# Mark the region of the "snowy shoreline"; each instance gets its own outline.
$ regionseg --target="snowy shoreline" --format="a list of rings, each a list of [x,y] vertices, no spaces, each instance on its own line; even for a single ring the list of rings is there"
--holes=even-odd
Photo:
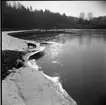
[[[76,105],[76,102],[69,96],[67,92],[63,89],[58,77],[52,77],[48,76],[41,71],[38,70],[40,69],[39,67],[36,63],[36,60],[28,60],[28,56],[29,57],[35,53],[37,52],[26,53],[24,57],[25,63],[24,61],[24,66],[21,67],[12,71],[2,82],[2,105]],[[27,47],[24,42],[24,40],[23,40],[9,36],[8,33],[9,32],[3,32],[2,35],[2,51],[7,50],[23,51],[24,52],[27,48]],[[17,42],[18,44],[15,43]]]

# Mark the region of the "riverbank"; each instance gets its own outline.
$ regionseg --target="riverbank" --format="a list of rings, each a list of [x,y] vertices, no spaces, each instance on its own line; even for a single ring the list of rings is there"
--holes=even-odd
[[[39,71],[40,67],[36,64],[36,60],[34,59],[28,60],[28,58],[36,53],[36,51],[34,52],[27,53],[26,51],[27,47],[24,42],[24,40],[23,40],[9,36],[8,37],[8,32],[4,33],[2,33],[2,61],[3,59],[2,64],[4,68],[2,68],[2,72],[3,74],[5,68],[5,72],[9,73],[2,81],[2,104],[5,105],[34,105],[32,104],[41,105],[63,105],[64,102],[64,105],[76,105],[76,103],[68,94],[62,87],[57,77],[50,77],[45,74],[41,71]]]
[[[32,41],[36,40],[36,41],[40,40],[44,40],[48,41],[53,39],[55,37],[60,34],[70,34],[72,36],[77,36],[79,34],[83,36],[84,35],[87,33],[89,33],[89,35],[94,33],[97,32],[99,34],[106,34],[106,30],[104,29],[47,29],[49,30],[40,29],[42,30],[38,29],[33,29],[31,30],[21,30],[17,31],[19,30],[15,31],[7,31],[10,33],[7,33],[11,36],[22,39],[27,40],[32,40]],[[6,32],[5,30],[4,32]]]

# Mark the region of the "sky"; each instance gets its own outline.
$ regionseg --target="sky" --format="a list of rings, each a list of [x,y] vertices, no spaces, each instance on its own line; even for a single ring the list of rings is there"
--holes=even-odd
[[[80,13],[82,12],[86,13],[85,14],[86,17],[88,12],[92,12],[94,17],[102,16],[106,16],[106,2],[104,1],[19,1],[20,3],[27,7],[32,6],[33,10],[37,9],[38,10],[42,9],[43,10],[48,9],[53,12],[59,12],[61,14],[65,13],[67,16],[72,16],[79,17]]]

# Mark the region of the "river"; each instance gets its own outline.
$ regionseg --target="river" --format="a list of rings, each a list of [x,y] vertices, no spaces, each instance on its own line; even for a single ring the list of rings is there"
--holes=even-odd
[[[33,34],[29,39],[34,41],[34,40],[39,42],[47,40],[50,40],[48,41],[53,43],[52,44],[42,45],[46,47],[44,51],[30,57],[30,59],[36,59],[37,61],[37,65],[40,66],[44,73],[50,76],[56,76],[60,77],[60,83],[61,81],[63,87],[68,93],[77,103],[79,105],[106,105],[106,30],[95,30],[91,29],[87,30],[73,29],[65,31],[72,31],[72,33],[66,33],[62,34],[62,33],[51,37],[50,39],[48,34],[45,38],[40,36],[40,38]]]
[[[55,43],[54,44],[46,46],[46,47],[43,54],[41,52],[41,56],[43,56],[39,59],[37,59],[37,63],[42,69],[44,73],[50,76],[59,76],[60,78],[60,82],[62,83],[63,87],[77,103],[79,105],[106,105],[106,31],[102,30],[70,30],[73,31],[77,34],[59,34],[52,39],[51,41]],[[35,56],[31,57],[34,58],[34,57]]]

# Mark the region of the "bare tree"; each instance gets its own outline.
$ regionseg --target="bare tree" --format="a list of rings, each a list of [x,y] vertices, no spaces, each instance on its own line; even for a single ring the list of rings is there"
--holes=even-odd
[[[87,16],[88,21],[89,20],[92,20],[93,18],[93,13],[91,12],[89,12]]]
[[[85,19],[85,13],[83,12],[81,12],[79,18],[84,19]]]

